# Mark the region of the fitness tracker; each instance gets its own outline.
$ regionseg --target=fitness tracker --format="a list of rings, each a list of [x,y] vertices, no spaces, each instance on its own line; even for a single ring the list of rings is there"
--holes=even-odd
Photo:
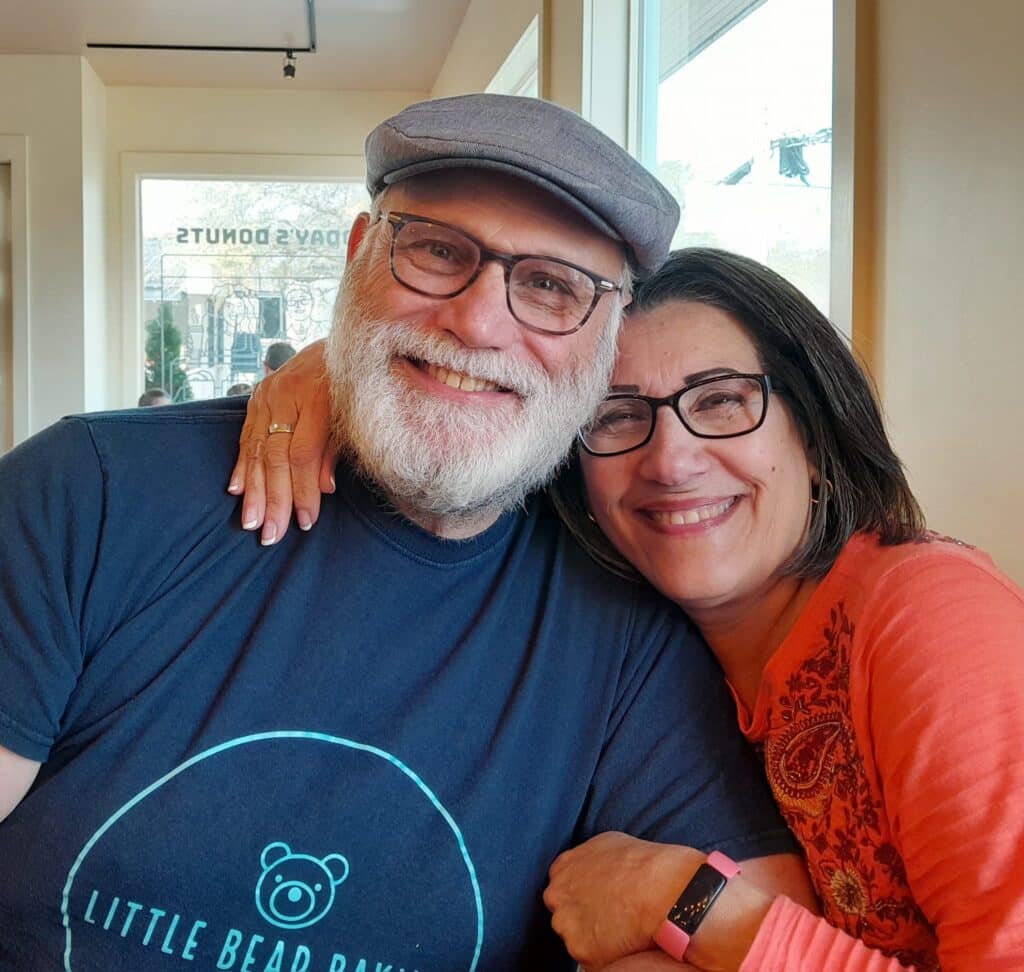
[[[655,941],[662,950],[678,961],[682,961],[691,938],[726,885],[728,880],[740,872],[739,866],[724,854],[715,850],[708,857],[706,862],[699,867],[669,912],[655,936]]]

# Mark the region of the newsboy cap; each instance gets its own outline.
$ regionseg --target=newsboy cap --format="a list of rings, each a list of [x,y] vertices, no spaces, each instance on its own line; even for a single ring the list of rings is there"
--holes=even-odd
[[[497,170],[533,183],[570,205],[602,232],[628,246],[637,269],[642,273],[653,270],[666,258],[679,217],[679,206],[662,184],[633,157],[579,115],[555,104],[532,98],[480,93],[421,102],[410,106],[378,126],[366,139],[367,187],[373,199],[388,186],[424,172],[458,167]]]

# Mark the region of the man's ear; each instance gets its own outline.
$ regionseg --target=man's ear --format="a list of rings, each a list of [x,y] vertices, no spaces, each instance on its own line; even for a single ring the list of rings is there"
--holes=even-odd
[[[365,212],[361,212],[356,218],[349,234],[347,248],[347,258],[350,263],[353,260],[358,249],[364,238],[371,221],[370,213]]]

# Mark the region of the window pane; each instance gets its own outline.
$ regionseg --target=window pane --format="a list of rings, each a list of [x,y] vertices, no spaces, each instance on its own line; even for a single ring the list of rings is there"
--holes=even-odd
[[[251,385],[262,377],[265,351],[275,342],[286,342],[297,350],[327,333],[344,263],[348,232],[356,215],[370,204],[364,186],[353,182],[274,182],[162,179],[142,180],[144,387],[162,387],[174,401],[222,396],[235,386]]]
[[[819,0],[645,0],[642,53],[641,155],[678,198],[683,215],[673,246],[710,245],[740,252],[768,264],[798,285],[823,311],[828,311],[832,125],[832,3]]]

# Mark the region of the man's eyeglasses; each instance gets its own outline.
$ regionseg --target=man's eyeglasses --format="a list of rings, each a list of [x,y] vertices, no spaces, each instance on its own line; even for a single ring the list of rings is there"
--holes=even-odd
[[[687,430],[696,437],[712,439],[729,438],[749,434],[761,426],[766,416],[772,384],[769,376],[762,374],[729,374],[701,379],[664,398],[618,393],[608,396],[601,404],[594,419],[579,435],[584,449],[595,456],[614,456],[637,449],[647,444],[653,436],[658,410],[663,406],[670,406]]]
[[[486,262],[498,262],[503,266],[508,308],[513,317],[525,327],[538,332],[563,335],[575,332],[585,324],[602,296],[622,289],[617,284],[578,266],[555,258],[531,255],[505,255],[487,249],[478,241],[454,226],[407,214],[391,212],[379,215],[391,225],[390,267],[395,280],[414,292],[438,298],[452,298],[462,293],[476,280]]]

